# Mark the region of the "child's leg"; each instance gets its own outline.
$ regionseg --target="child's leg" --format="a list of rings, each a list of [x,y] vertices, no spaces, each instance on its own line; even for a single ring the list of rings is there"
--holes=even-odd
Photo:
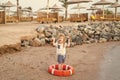
[[[63,55],[58,55],[58,58],[59,70],[62,70],[63,69],[63,65],[65,61],[65,56]]]
[[[59,64],[59,70],[62,70],[62,64]]]

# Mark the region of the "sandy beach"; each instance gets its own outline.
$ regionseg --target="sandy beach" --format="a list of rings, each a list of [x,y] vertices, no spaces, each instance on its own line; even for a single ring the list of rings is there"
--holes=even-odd
[[[88,44],[80,46],[76,46],[72,48],[68,48],[67,51],[67,56],[66,61],[65,63],[70,65],[74,67],[75,71],[75,74],[69,77],[59,77],[52,75],[47,72],[47,69],[49,65],[55,64],[57,63],[55,51],[55,48],[50,46],[36,47],[34,47],[28,48],[20,52],[12,54],[6,54],[1,57],[0,58],[0,78],[2,80],[103,80],[101,79],[100,78],[100,64],[103,59],[105,58],[102,56],[116,46],[119,46],[120,44],[120,42],[111,42],[111,43],[93,44],[88,45]],[[115,68],[116,71],[119,68]],[[118,79],[115,80],[119,80],[119,77]]]
[[[75,70],[75,74],[71,76],[67,77],[59,77],[52,75],[47,72],[47,69],[49,65],[56,64],[57,62],[56,58],[55,47],[48,45],[40,47],[33,47],[25,48],[19,52],[16,52],[12,54],[5,54],[1,56],[0,57],[0,80],[102,80],[101,78],[101,74],[105,72],[100,72],[106,68],[102,68],[102,70],[101,71],[101,65],[105,65],[100,63],[106,59],[104,56],[110,52],[114,48],[118,46],[119,47],[120,46],[120,42],[107,42],[105,43],[101,43],[85,44],[69,48],[67,48],[67,54],[66,61],[65,63],[72,66]],[[12,24],[0,25],[0,46],[18,43],[20,42],[20,37],[24,35],[30,35],[33,33],[34,33],[35,28],[41,24],[31,23],[20,23],[18,24]],[[69,23],[71,24],[64,23],[60,24],[53,24],[52,25],[73,25],[78,25],[75,23]],[[120,53],[118,49],[118,47],[116,51],[112,53]],[[114,80],[119,80],[120,77],[118,75],[118,78]],[[118,70],[118,68],[113,68],[116,70]],[[51,25],[51,24],[46,24],[49,25]],[[119,59],[118,57],[117,59]],[[107,80],[107,78],[105,79]]]

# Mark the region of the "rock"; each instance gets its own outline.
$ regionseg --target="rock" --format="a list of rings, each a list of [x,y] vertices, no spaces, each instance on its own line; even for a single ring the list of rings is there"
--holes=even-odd
[[[73,42],[77,45],[81,45],[82,44],[82,40],[81,36],[77,35],[74,35],[72,38],[72,42]]]
[[[84,41],[85,44],[90,44],[92,42],[88,41]]]
[[[107,39],[104,38],[100,38],[99,43],[107,42]]]
[[[40,26],[36,28],[37,35],[34,31],[31,35],[32,36],[25,36],[21,38],[21,45],[25,45],[26,46],[30,44],[31,41],[33,46],[39,46],[47,44],[45,43],[51,44],[52,41],[51,38],[54,37],[57,39],[59,34],[62,33],[66,35],[64,36],[68,36],[68,34],[71,38],[71,46],[78,45],[85,43],[89,44],[90,43],[104,42],[111,41],[119,41],[120,39],[120,22],[113,22],[107,23],[103,23],[99,22],[101,23],[92,23],[84,25],[83,24],[76,26],[70,25],[72,26],[51,26],[53,25],[46,27],[48,26]]]
[[[37,38],[40,39],[45,38],[45,34],[43,33],[39,33],[41,34],[37,34]]]
[[[30,46],[36,47],[41,46],[41,41],[37,38],[34,39],[30,41]]]
[[[83,35],[81,37],[83,41],[85,41],[89,40],[89,36],[85,33],[83,33]]]
[[[74,47],[76,44],[77,43],[71,42],[70,47]]]
[[[115,35],[116,34],[120,34],[120,29],[118,28],[114,28]]]
[[[47,26],[40,26],[36,28],[36,31],[39,33],[43,33],[45,29]]]
[[[46,43],[45,38],[41,38],[43,39],[40,39],[41,46],[44,46]]]
[[[30,44],[28,40],[21,40],[21,46],[24,47],[28,47],[29,45]]]
[[[116,36],[112,39],[115,41],[120,41],[120,37]]]
[[[16,44],[5,45],[0,47],[0,55],[7,53],[12,53],[10,54],[21,51],[22,50],[21,45],[20,43],[16,43]]]
[[[34,36],[22,36],[21,39],[21,46],[24,47],[25,47],[29,46],[30,42],[31,39],[32,41],[33,37]]]
[[[53,34],[52,30],[52,28],[51,30],[48,26],[45,30],[45,36],[48,37],[52,37],[52,32]]]

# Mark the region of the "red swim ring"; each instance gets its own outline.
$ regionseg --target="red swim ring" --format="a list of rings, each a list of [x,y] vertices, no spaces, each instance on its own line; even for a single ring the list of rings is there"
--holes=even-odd
[[[69,76],[74,74],[74,70],[73,67],[72,67],[68,65],[64,64],[62,70],[57,69],[59,68],[58,64],[54,64],[56,65],[52,65],[48,67],[48,71],[49,73],[54,75],[57,76]]]

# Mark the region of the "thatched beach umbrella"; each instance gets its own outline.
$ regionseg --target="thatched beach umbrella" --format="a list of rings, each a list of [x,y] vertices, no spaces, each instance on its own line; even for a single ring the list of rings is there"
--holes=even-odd
[[[9,1],[6,3],[4,3],[0,4],[0,7],[14,7],[15,5]]]
[[[59,5],[55,4],[51,7],[48,8],[51,9],[63,9],[63,7],[61,6],[57,6]]]
[[[73,9],[78,9],[78,16],[79,18],[80,9],[85,9],[85,7],[81,7],[80,4],[76,4],[78,5],[72,8]]]
[[[92,2],[92,0],[71,0],[67,2],[68,5],[71,4],[81,3]]]
[[[9,16],[9,12],[11,7],[15,7],[16,5],[9,1],[8,2],[3,5],[5,5],[9,8],[8,13]]]
[[[80,17],[79,13],[80,15],[80,9],[85,9],[85,7],[81,7],[80,4],[76,4],[78,5],[72,8],[73,9],[78,9],[78,18],[79,16],[81,20],[83,18],[81,17]]]
[[[16,5],[12,4],[9,0],[7,3],[4,3],[0,4],[0,8],[1,6],[5,12],[6,8],[9,8],[10,10],[10,7],[14,7]],[[6,22],[6,13],[4,19],[4,25]]]
[[[109,7],[111,8],[115,8],[115,14],[114,18],[118,17],[117,16],[117,8],[120,7],[120,4],[118,2],[118,1],[114,3]]]
[[[94,11],[99,9],[101,9],[96,7],[96,6],[92,6],[88,9],[86,10],[92,10],[92,13],[94,13]]]
[[[103,5],[103,19],[104,17],[104,5],[109,5],[113,3],[105,0],[100,0],[99,2],[92,4],[95,5]]]
[[[3,5],[7,6],[5,7],[15,7],[16,5],[9,1]]]
[[[53,5],[53,6],[48,9],[50,9],[55,12],[57,13],[57,22],[59,22],[59,12],[63,10],[61,9],[65,9],[63,7],[56,4]]]
[[[8,6],[8,8],[16,6],[9,1],[6,3],[4,3],[0,4],[0,7],[4,8],[4,11],[6,7],[7,8]]]
[[[48,13],[49,15],[49,4],[50,2],[51,1],[47,0],[47,4],[45,8],[41,8],[40,10],[46,10],[47,14],[47,20],[49,18]]]
[[[53,9],[50,11],[55,12],[63,12],[63,10],[59,9]]]
[[[49,7],[42,8],[39,10],[47,10],[48,13],[49,10],[59,13],[57,12],[62,11],[62,9],[65,9],[61,6],[56,5],[58,4],[54,4],[53,6],[48,8]]]
[[[85,9],[85,7],[81,7],[80,4],[77,4],[77,6],[75,6],[71,9],[76,9],[80,10],[81,9]]]
[[[59,6],[57,4],[53,5],[53,6],[48,8],[48,7],[41,8],[40,10],[48,10],[46,9],[50,10],[54,10],[55,8],[55,10],[59,9],[63,9],[63,7]]]
[[[47,19],[50,17],[48,16],[50,7],[49,5],[50,1],[48,0],[47,1],[47,6],[46,7],[41,9],[42,10],[47,10]],[[54,7],[55,8],[57,8],[56,4]]]
[[[72,4],[85,3],[92,2],[92,0],[69,0],[71,1],[67,1],[66,4],[68,5]]]
[[[97,8],[94,4],[94,7],[93,5],[88,9],[86,10],[91,10],[92,11],[92,15],[93,13],[96,18],[96,13],[94,13],[95,10],[99,10],[101,8]]]
[[[6,3],[4,3],[0,4],[0,8],[1,6],[5,11],[6,8],[15,7],[16,5],[9,1]]]
[[[2,10],[4,9],[0,7],[0,10]]]

